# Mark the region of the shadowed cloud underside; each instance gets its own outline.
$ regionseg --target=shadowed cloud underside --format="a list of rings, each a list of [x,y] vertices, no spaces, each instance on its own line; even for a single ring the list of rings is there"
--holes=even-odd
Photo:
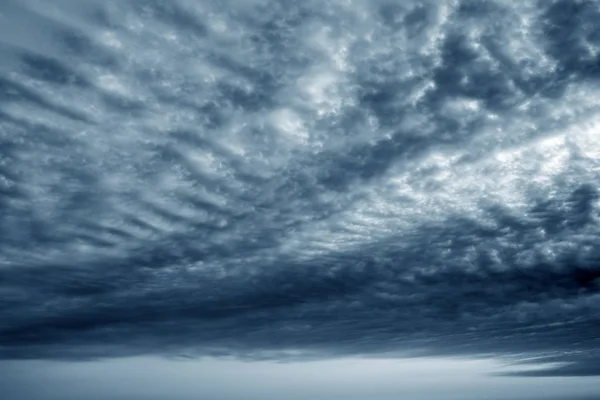
[[[553,368],[519,372],[526,376],[600,376],[600,223],[598,185],[600,181],[600,1],[291,1],[245,0],[236,2],[179,0],[75,1],[4,0],[0,6],[0,358],[84,358],[139,355],[221,355],[252,359],[311,358],[392,353],[404,356],[487,356],[521,362],[559,363]]]

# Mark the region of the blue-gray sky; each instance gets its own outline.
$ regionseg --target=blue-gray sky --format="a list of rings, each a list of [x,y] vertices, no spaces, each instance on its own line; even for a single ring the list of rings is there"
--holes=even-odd
[[[298,399],[319,400],[366,397],[377,400],[400,396],[427,399],[475,398],[526,399],[555,396],[593,396],[600,385],[600,196],[600,1],[369,0],[86,0],[3,0],[0,4],[0,373],[8,399],[111,398],[160,398],[276,399],[294,394]],[[223,376],[246,376],[240,390],[233,390]],[[218,376],[195,386],[196,376]],[[338,363],[350,363],[349,376]],[[376,362],[382,375],[370,374]]]

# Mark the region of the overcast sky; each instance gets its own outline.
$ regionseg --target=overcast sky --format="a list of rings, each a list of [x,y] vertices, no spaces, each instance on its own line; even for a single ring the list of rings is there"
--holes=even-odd
[[[3,400],[90,399],[296,399],[300,400],[481,399],[597,399],[600,394],[600,43],[600,1],[372,0],[1,0],[0,5],[0,396]]]

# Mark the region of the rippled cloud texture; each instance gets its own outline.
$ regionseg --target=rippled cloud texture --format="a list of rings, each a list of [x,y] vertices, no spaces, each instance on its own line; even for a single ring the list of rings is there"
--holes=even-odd
[[[61,359],[140,355],[226,355],[249,359],[316,358],[393,353],[408,356],[484,356],[528,362],[549,362],[554,368],[526,370],[521,375],[600,376],[600,224],[598,186],[600,179],[600,1],[504,1],[264,0],[212,1],[175,0],[81,1],[3,0],[0,6],[0,357]]]

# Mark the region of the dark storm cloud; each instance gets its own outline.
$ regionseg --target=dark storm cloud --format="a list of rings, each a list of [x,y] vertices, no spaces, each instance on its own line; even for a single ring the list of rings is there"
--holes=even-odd
[[[519,5],[501,1],[423,2],[359,1],[297,2],[249,0],[226,5],[210,1],[54,2],[50,5],[32,0],[1,5],[0,88],[0,356],[6,358],[78,358],[140,354],[232,355],[251,358],[302,357],[399,352],[404,355],[489,355],[519,360],[533,357],[561,364],[551,369],[521,372],[526,376],[600,376],[600,274],[598,190],[600,179],[600,116],[597,111],[600,30],[594,22],[600,6],[596,1],[523,2]]]

